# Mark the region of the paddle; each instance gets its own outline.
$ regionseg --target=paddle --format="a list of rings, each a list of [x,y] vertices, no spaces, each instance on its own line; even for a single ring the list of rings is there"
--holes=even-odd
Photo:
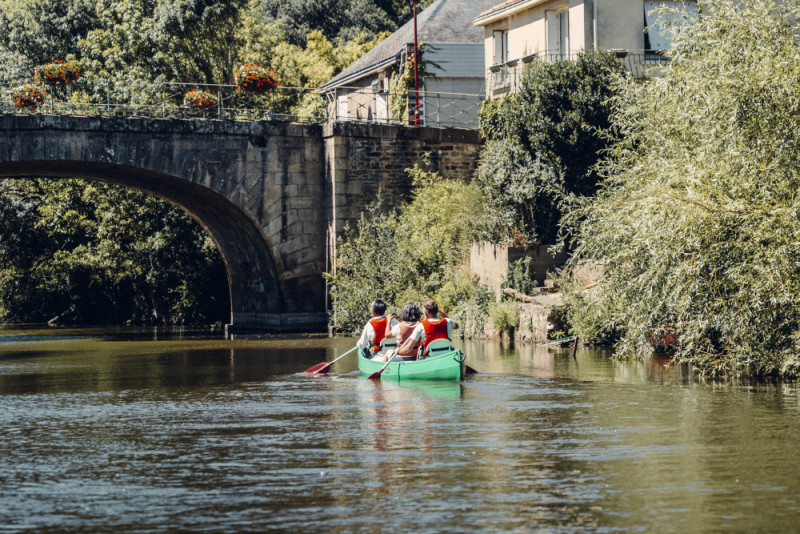
[[[478,371],[471,367],[467,365],[465,367],[465,373],[468,375],[474,374],[478,374]]]
[[[399,353],[395,351],[390,358],[380,370],[372,374],[367,378],[371,380],[380,378],[381,374],[388,366],[394,359],[398,354]]]
[[[337,361],[341,359],[350,353],[356,350],[359,347],[354,347],[338,357],[332,361],[328,362],[324,362],[316,365],[306,370],[305,373],[315,373],[319,374],[323,373],[327,373],[332,365]]]

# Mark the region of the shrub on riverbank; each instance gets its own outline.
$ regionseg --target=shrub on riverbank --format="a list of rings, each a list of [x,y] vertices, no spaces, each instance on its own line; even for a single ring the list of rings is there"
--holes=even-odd
[[[617,353],[637,355],[649,349],[653,332],[664,328],[677,334],[675,360],[691,363],[707,375],[770,375],[799,376],[800,367],[800,198],[797,193],[800,182],[800,43],[796,23],[800,10],[799,0],[776,3],[770,0],[699,1],[701,16],[691,25],[676,28],[675,47],[667,53],[671,61],[658,78],[647,84],[625,82],[622,95],[615,100],[613,120],[618,137],[603,168],[604,184],[595,199],[580,201],[568,219],[576,230],[574,261],[603,267],[602,283],[590,290],[573,289],[572,324],[579,337],[592,339],[621,337]]]
[[[331,293],[334,300],[332,322],[340,333],[358,334],[369,316],[368,305],[376,298],[384,299],[397,314],[407,301],[421,302],[427,298],[434,298],[444,310],[462,324],[462,334],[475,332],[492,297],[484,287],[474,284],[469,275],[468,260],[468,246],[479,230],[484,213],[483,199],[476,185],[459,180],[444,179],[437,174],[415,168],[410,170],[414,183],[411,201],[403,204],[396,212],[387,208],[380,198],[366,210],[347,238],[339,242],[335,273],[328,277]]]

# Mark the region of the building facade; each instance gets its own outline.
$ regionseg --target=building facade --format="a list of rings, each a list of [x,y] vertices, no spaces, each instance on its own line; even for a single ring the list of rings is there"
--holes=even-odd
[[[649,69],[664,63],[663,51],[671,47],[671,38],[667,30],[670,19],[680,19],[682,15],[664,13],[661,8],[683,8],[689,18],[697,15],[697,7],[694,0],[683,2],[671,0],[509,0],[484,11],[473,23],[484,30],[484,60],[487,84],[487,95],[492,99],[517,90],[523,66],[533,60],[550,61],[572,58],[582,50],[613,50],[636,76],[646,76]]]
[[[494,4],[497,0],[437,0],[417,15],[418,70],[417,91],[414,90],[413,69],[414,47],[414,22],[411,20],[319,89],[328,102],[328,118],[339,121],[417,124],[421,125],[477,128],[477,113],[484,96],[484,35],[482,29],[473,24],[474,19]],[[409,83],[405,86],[396,80],[404,74]]]

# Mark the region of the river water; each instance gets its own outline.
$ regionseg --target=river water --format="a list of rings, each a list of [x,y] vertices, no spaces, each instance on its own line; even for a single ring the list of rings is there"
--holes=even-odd
[[[222,335],[145,329],[98,330],[4,329],[0,330],[0,531],[137,531],[468,532],[783,532],[800,530],[800,404],[796,385],[703,384],[686,369],[655,359],[617,363],[598,350],[550,350],[540,347],[501,348],[498,344],[464,343],[469,365],[481,372],[460,383],[373,382],[358,376],[354,356],[343,359],[328,376],[311,378],[301,371],[345,352],[355,340],[308,337],[224,340]]]

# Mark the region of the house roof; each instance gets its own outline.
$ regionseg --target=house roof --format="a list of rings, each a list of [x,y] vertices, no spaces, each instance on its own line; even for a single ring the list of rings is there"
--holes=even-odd
[[[483,12],[475,19],[474,24],[477,26],[482,26],[500,19],[504,18],[528,8],[545,2],[548,0],[507,0],[495,5]]]
[[[417,26],[418,42],[430,44],[441,43],[483,43],[484,33],[482,29],[475,26],[473,22],[483,10],[487,9],[497,0],[436,0],[432,5],[417,14]],[[414,39],[413,18],[404,25],[325,84],[321,89],[331,89],[359,79],[400,61],[400,55],[407,43],[413,43]]]

